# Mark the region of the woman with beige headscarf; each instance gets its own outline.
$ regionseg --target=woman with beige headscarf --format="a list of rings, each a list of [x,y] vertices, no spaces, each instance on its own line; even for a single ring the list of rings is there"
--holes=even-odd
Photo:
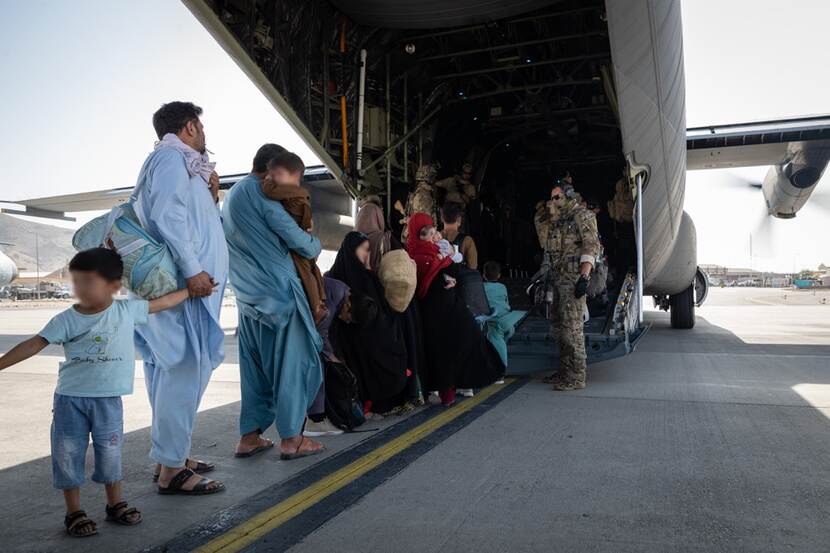
[[[392,240],[391,231],[386,229],[383,211],[379,204],[375,202],[375,197],[369,197],[364,200],[358,212],[355,224],[355,230],[363,233],[369,238],[370,246],[370,254],[367,264],[367,268],[374,271],[378,270],[382,256],[393,249],[391,242]],[[400,249],[399,245],[394,249]]]
[[[416,303],[412,301],[417,280],[414,264],[398,240],[386,228],[383,211],[377,196],[369,196],[363,199],[356,218],[355,230],[366,235],[369,241],[370,253],[366,267],[377,274],[382,286],[388,304],[400,319],[407,351],[407,367],[410,371],[405,392],[408,405],[423,403],[418,377],[424,357],[422,342],[420,318]]]

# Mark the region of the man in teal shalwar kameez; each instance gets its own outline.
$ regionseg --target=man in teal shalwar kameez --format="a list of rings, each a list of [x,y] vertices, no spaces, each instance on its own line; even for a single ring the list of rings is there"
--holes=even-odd
[[[239,318],[239,355],[241,379],[240,443],[237,448],[237,456],[245,457],[272,447],[272,443],[259,435],[274,423],[281,438],[280,451],[283,459],[315,453],[322,449],[322,445],[301,435],[306,414],[322,383],[322,369],[319,353],[322,348],[322,341],[316,329],[303,288],[290,254],[291,250],[306,258],[316,258],[322,249],[319,240],[300,228],[279,202],[270,200],[262,193],[261,184],[267,161],[262,154],[275,145],[265,145],[255,159],[254,171],[236,184],[225,198],[223,209],[223,223],[230,255],[230,283],[236,295]]]

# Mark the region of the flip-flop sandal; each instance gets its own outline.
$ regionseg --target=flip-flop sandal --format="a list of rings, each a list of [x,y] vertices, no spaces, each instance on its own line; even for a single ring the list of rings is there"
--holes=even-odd
[[[106,520],[123,525],[131,526],[142,522],[141,513],[135,507],[128,507],[128,503],[126,501],[122,501],[111,507],[106,505],[105,509],[107,516]],[[137,520],[131,520],[130,516],[136,514],[140,515]]]
[[[158,493],[162,495],[206,495],[220,492],[226,490],[223,483],[202,477],[200,481],[190,490],[181,489],[187,480],[196,474],[193,470],[185,468],[181,471],[172,479],[167,487],[158,486]],[[209,487],[211,482],[216,482],[216,485]]]
[[[300,451],[300,449],[306,440],[307,439],[303,436],[295,452],[291,453],[286,453],[280,452],[280,460],[291,460],[310,456],[318,454],[326,450],[325,446],[318,449],[305,451]]]
[[[87,517],[85,511],[79,510],[65,516],[64,522],[67,534],[73,537],[83,538],[92,536],[98,534],[96,523]],[[91,528],[92,531],[87,533],[81,533],[82,528]]]
[[[187,463],[191,461],[191,459],[187,459],[185,463],[186,468],[188,468],[198,474],[202,474],[210,472],[215,469],[215,464],[196,460],[197,466],[193,468],[187,466]],[[156,482],[158,481],[160,474],[155,472],[153,476],[153,481]]]
[[[266,444],[260,444],[255,448],[249,451],[240,453],[238,452],[234,454],[234,457],[239,458],[248,458],[273,448],[274,443],[270,441]]]

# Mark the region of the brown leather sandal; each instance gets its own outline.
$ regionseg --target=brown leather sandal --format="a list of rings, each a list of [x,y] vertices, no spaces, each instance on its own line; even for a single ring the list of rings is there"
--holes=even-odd
[[[140,511],[133,507],[129,507],[127,501],[122,501],[111,507],[107,504],[105,508],[107,516],[106,520],[120,524],[130,526],[138,524],[143,521]],[[138,519],[132,517],[132,515],[138,514]]]
[[[64,522],[67,534],[73,537],[77,537],[81,538],[95,535],[98,533],[96,523],[87,517],[85,511],[79,510],[65,516]]]

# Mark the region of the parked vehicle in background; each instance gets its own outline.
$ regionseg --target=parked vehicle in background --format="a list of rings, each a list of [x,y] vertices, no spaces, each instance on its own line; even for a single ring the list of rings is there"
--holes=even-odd
[[[53,297],[57,299],[68,299],[74,296],[68,286],[62,286],[53,293]]]

